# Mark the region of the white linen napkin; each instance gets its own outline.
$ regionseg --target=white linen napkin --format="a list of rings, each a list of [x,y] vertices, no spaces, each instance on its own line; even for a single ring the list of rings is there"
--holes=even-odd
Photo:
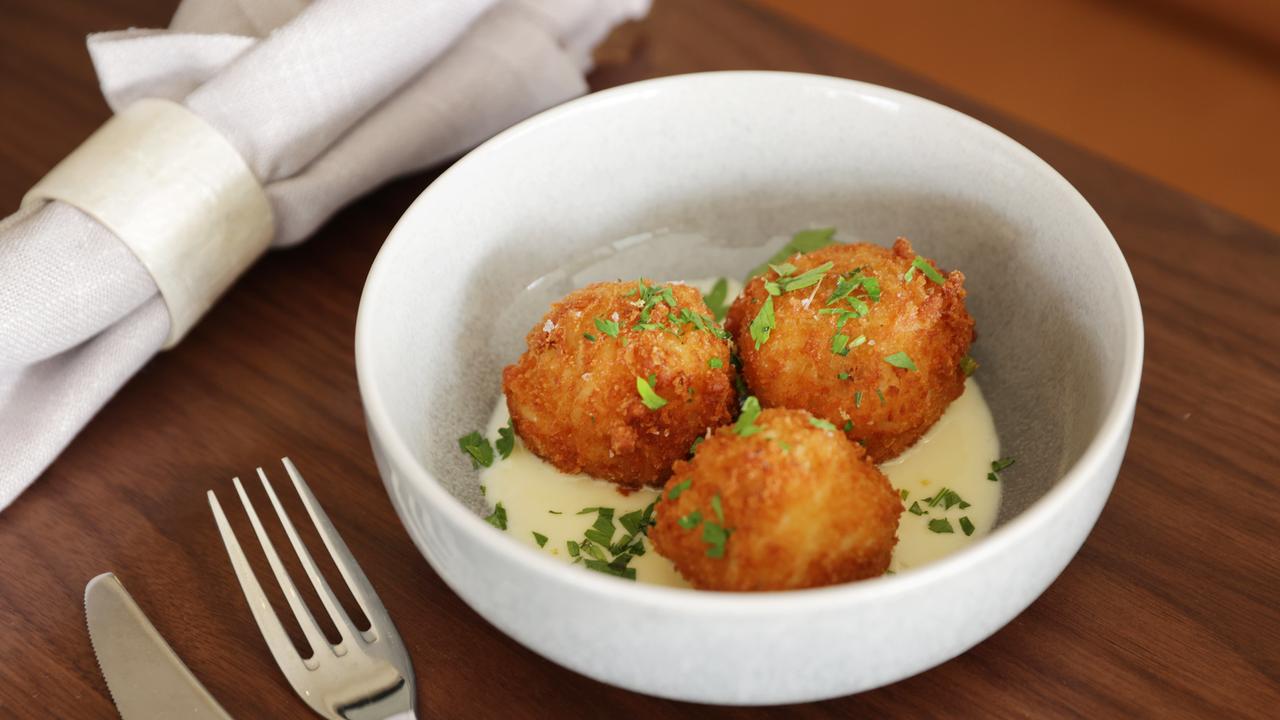
[[[268,0],[183,0],[168,30],[132,30],[91,35],[87,44],[107,102],[116,112],[143,97],[179,101],[226,136],[263,184],[274,211],[276,248],[301,242],[341,206],[389,179],[449,159],[526,116],[585,92],[591,50],[615,24],[645,14],[648,0]],[[78,209],[57,201],[23,209],[0,222],[0,510],[12,502],[49,464],[111,396],[161,348],[169,329],[168,312],[147,270],[111,232]]]

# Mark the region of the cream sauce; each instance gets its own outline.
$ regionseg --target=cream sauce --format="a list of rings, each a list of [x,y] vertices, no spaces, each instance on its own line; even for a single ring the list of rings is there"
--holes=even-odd
[[[949,406],[943,416],[916,445],[898,457],[879,466],[896,489],[907,492],[890,571],[899,572],[931,562],[956,551],[990,532],[998,513],[1001,484],[987,480],[990,463],[999,457],[999,445],[992,416],[975,380],[968,379],[964,394]],[[579,515],[581,508],[615,507],[615,517],[644,508],[658,498],[658,489],[646,489],[623,495],[614,484],[584,475],[565,474],[531,453],[517,438],[511,455],[482,471],[480,479],[491,507],[501,501],[507,516],[507,532],[514,538],[570,563],[567,541],[580,542],[597,517],[594,513]],[[655,552],[646,538],[646,554],[631,560],[637,581],[668,586],[689,587],[668,560]],[[955,491],[969,506],[962,509],[958,504],[945,511],[941,503],[929,508],[924,500],[945,487]],[[493,439],[509,419],[505,398],[498,403],[485,434]],[[940,534],[929,529],[929,520],[946,519],[954,532]],[[966,516],[973,526],[973,534],[965,536],[959,519]],[[908,509],[915,503],[928,514],[916,515]],[[534,532],[548,538],[539,548]]]
[[[989,532],[995,523],[1000,503],[1000,483],[987,480],[991,462],[999,458],[999,443],[993,418],[975,379],[968,379],[962,396],[949,406],[942,417],[909,451],[879,466],[897,490],[906,492],[895,551],[889,571],[900,572],[937,560],[968,545]],[[496,456],[492,466],[481,471],[480,480],[491,508],[501,501],[507,516],[507,532],[516,539],[567,562],[574,562],[567,549],[567,541],[580,542],[595,521],[596,513],[576,514],[584,508],[612,507],[615,519],[629,512],[641,510],[658,498],[659,489],[643,489],[624,496],[614,484],[587,476],[565,474],[527,450],[517,436],[512,454],[504,460]],[[656,553],[645,538],[646,553],[630,561],[638,582],[689,588],[670,561]],[[510,419],[504,397],[496,406],[485,434],[493,440]],[[930,508],[926,500],[945,488],[952,490],[969,505],[944,509],[942,502]],[[952,533],[930,531],[929,521],[947,520]],[[742,284],[730,278],[726,303],[741,293]],[[688,282],[704,293],[710,292],[715,279]],[[965,535],[960,520],[965,517],[972,525],[972,534]],[[539,545],[535,533],[545,536],[545,544]],[[909,511],[915,502],[923,514]]]

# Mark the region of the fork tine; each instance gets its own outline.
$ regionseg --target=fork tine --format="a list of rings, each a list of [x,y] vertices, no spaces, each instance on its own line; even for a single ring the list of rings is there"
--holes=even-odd
[[[282,461],[322,540],[351,592],[359,603],[371,625],[371,630],[378,635],[396,632],[376,592],[337,531],[290,459],[286,456]]]
[[[337,599],[328,583],[319,571],[312,556],[301,540],[294,525],[286,513],[265,473],[262,468],[258,468],[257,472],[274,508],[296,553],[321,601],[337,628],[344,643],[349,642],[356,636],[358,632]]]
[[[322,649],[330,648],[328,641],[323,635],[313,616],[302,600],[296,586],[281,562],[280,558],[267,534],[238,477],[233,479],[234,485],[279,585],[305,636],[312,649],[312,661],[318,661]]]
[[[302,659],[290,640],[284,628],[262,589],[238,541],[214,492],[210,490],[206,493],[216,523],[247,602],[263,637],[277,663],[287,676],[304,669]]]

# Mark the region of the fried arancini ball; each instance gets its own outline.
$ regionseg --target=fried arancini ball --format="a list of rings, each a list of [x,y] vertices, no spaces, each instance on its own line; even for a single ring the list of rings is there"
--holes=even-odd
[[[781,590],[823,586],[882,575],[888,567],[895,544],[899,517],[903,508],[900,496],[881,472],[867,459],[865,451],[829,424],[802,410],[764,409],[752,421],[753,401],[749,400],[737,425],[721,428],[699,446],[691,461],[678,461],[656,507],[656,524],[648,534],[658,552],[668,558],[691,584],[702,589],[737,591]]]
[[[670,475],[672,462],[687,455],[693,442],[713,428],[731,420],[736,397],[727,333],[715,322],[697,289],[681,284],[656,285],[642,281],[597,283],[574,291],[556,303],[527,336],[527,351],[503,372],[504,390],[515,431],[532,452],[565,472],[586,474],[631,488],[662,483]]]
[[[879,463],[895,457],[914,444],[941,416],[948,405],[962,394],[966,375],[961,365],[974,338],[974,321],[965,308],[964,275],[956,270],[943,276],[932,261],[917,256],[906,238],[898,238],[891,250],[874,244],[833,245],[788,259],[795,269],[781,266],[751,280],[729,312],[726,324],[737,344],[744,381],[765,407],[802,408],[846,431],[847,436],[864,444],[872,461]],[[771,301],[774,320],[769,326],[766,301]],[[820,274],[817,284],[804,285]]]

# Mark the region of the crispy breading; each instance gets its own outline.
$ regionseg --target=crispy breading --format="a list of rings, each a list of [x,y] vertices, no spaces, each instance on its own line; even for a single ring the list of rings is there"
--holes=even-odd
[[[899,238],[891,249],[867,243],[834,245],[788,259],[795,269],[786,275],[793,278],[829,262],[834,264],[817,285],[786,291],[772,298],[775,322],[767,340],[758,346],[750,327],[769,296],[766,281],[778,282],[778,273],[772,270],[751,280],[730,310],[726,324],[736,343],[746,384],[765,407],[802,408],[846,430],[849,438],[863,443],[874,463],[888,461],[913,445],[963,391],[965,377],[961,364],[974,338],[974,321],[965,308],[964,275],[957,270],[946,274],[938,285],[920,268],[912,269],[916,255],[906,238]],[[879,300],[874,301],[865,287],[851,295],[868,308],[864,318],[841,313],[856,310],[856,302],[831,298],[841,279],[857,271],[879,282]],[[916,369],[897,368],[885,359],[904,352]],[[836,334],[849,338],[843,355],[832,349]],[[912,280],[903,279],[910,269]]]
[[[676,462],[656,510],[656,524],[648,534],[658,552],[673,561],[679,572],[697,588],[732,591],[786,590],[835,584],[882,575],[889,566],[903,503],[885,476],[867,458],[864,449],[838,431],[821,428],[805,410],[768,409],[761,411],[745,435],[726,425],[699,446],[692,460]],[[728,531],[721,556],[716,557],[718,530],[706,528],[709,523]]]
[[[736,397],[728,340],[695,288],[680,284],[657,285],[632,281],[593,284],[571,293],[555,304],[527,335],[527,351],[503,372],[503,384],[514,427],[528,449],[565,472],[587,474],[631,488],[662,483],[670,475],[672,462],[687,455],[694,440],[731,419]],[[636,384],[652,378],[651,390],[666,403],[656,410],[646,405]]]

